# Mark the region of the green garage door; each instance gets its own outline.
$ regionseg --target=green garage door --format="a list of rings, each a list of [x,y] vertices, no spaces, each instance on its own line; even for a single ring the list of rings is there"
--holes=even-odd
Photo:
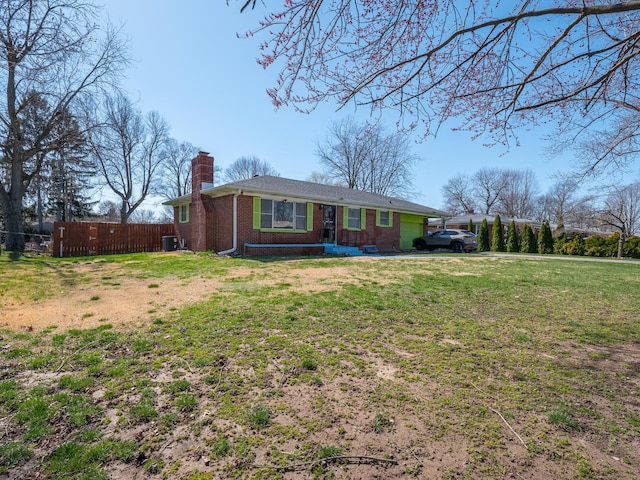
[[[400,250],[414,249],[413,248],[412,242],[414,238],[422,236],[424,228],[424,217],[419,215],[401,214],[400,217]]]

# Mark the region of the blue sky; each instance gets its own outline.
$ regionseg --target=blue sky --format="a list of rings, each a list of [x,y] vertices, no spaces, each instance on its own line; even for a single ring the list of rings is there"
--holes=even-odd
[[[330,123],[350,115],[365,121],[370,113],[366,108],[355,109],[351,106],[337,112],[337,105],[323,104],[310,114],[297,113],[292,107],[274,108],[265,90],[275,85],[277,65],[265,70],[256,62],[260,37],[238,39],[236,34],[245,32],[256,26],[265,12],[264,7],[239,14],[239,1],[231,0],[228,7],[223,0],[98,0],[104,7],[103,15],[116,25],[122,25],[130,44],[130,53],[134,61],[126,73],[122,85],[143,112],[157,110],[171,126],[171,136],[181,141],[187,141],[212,154],[217,165],[225,168],[240,156],[254,155],[268,162],[284,177],[305,180],[312,171],[321,171],[315,153],[318,140],[324,139]],[[453,132],[443,127],[435,139],[430,137],[415,143],[413,150],[422,160],[414,167],[414,187],[418,194],[412,201],[436,208],[442,207],[441,187],[457,173],[472,173],[483,167],[530,169],[536,173],[542,192],[554,182],[549,176],[558,170],[568,171],[571,167],[569,160],[548,159],[541,131],[523,132],[520,136],[521,145],[512,147],[507,153],[503,147],[484,147],[482,138],[472,141],[469,132]],[[382,120],[390,132],[395,127],[396,113],[390,111],[383,114]],[[149,208],[160,201],[150,201]]]

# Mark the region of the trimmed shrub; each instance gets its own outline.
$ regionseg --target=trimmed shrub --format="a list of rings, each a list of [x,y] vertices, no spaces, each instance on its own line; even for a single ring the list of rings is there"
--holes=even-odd
[[[554,253],[559,254],[564,254],[564,245],[566,242],[566,233],[563,221],[563,216],[559,216],[556,228],[553,234],[554,240]]]
[[[522,232],[520,250],[523,253],[537,253],[537,244],[536,237],[531,227],[527,224],[524,224]]]
[[[517,230],[515,220],[512,220],[508,227],[506,245],[506,251],[512,253],[519,252],[519,242]]]
[[[492,232],[491,251],[496,252],[504,252],[505,250],[503,229],[500,217],[501,216],[497,215],[494,220]]]
[[[585,241],[585,255],[599,257],[605,257],[610,256],[609,251],[606,240],[603,236],[598,234],[594,234],[589,236]]]
[[[544,221],[538,234],[538,253],[545,254],[550,254],[554,253],[554,241],[553,237],[548,221]]]
[[[629,257],[636,258],[640,258],[640,237],[634,235],[628,238],[625,243],[624,250],[624,254]]]
[[[482,220],[478,236],[478,251],[489,251],[490,247],[488,229],[488,224],[486,218]]]
[[[606,245],[607,256],[617,257],[618,251],[618,247],[620,236],[620,232],[615,232],[615,233],[606,238],[605,246]]]
[[[475,233],[474,229],[474,225],[472,220],[470,217],[468,224],[467,230],[471,232]]]
[[[566,238],[563,234],[563,236],[557,237],[554,240],[554,253],[557,254],[565,254],[565,252],[564,247],[566,242]]]
[[[571,239],[565,243],[564,248],[565,253],[569,255],[585,255],[585,241],[582,233],[576,231],[571,237]]]

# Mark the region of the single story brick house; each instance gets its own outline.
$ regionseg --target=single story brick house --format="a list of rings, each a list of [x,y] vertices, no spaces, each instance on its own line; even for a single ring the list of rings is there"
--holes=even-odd
[[[448,217],[447,213],[400,199],[346,188],[272,176],[260,176],[219,186],[213,186],[214,159],[206,152],[200,152],[192,161],[192,193],[163,203],[174,208],[174,225],[180,245],[194,251],[211,251],[221,254],[266,255],[297,255],[331,253],[356,255],[366,251],[391,252],[413,248],[412,239],[425,233],[429,218]]]

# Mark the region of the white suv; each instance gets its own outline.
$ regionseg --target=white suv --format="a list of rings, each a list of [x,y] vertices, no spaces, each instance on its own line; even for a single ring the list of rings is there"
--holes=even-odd
[[[469,231],[456,229],[444,229],[433,232],[426,236],[415,238],[413,241],[414,248],[421,250],[450,249],[457,253],[466,252],[470,252],[476,250],[478,246],[477,239],[475,235]]]

